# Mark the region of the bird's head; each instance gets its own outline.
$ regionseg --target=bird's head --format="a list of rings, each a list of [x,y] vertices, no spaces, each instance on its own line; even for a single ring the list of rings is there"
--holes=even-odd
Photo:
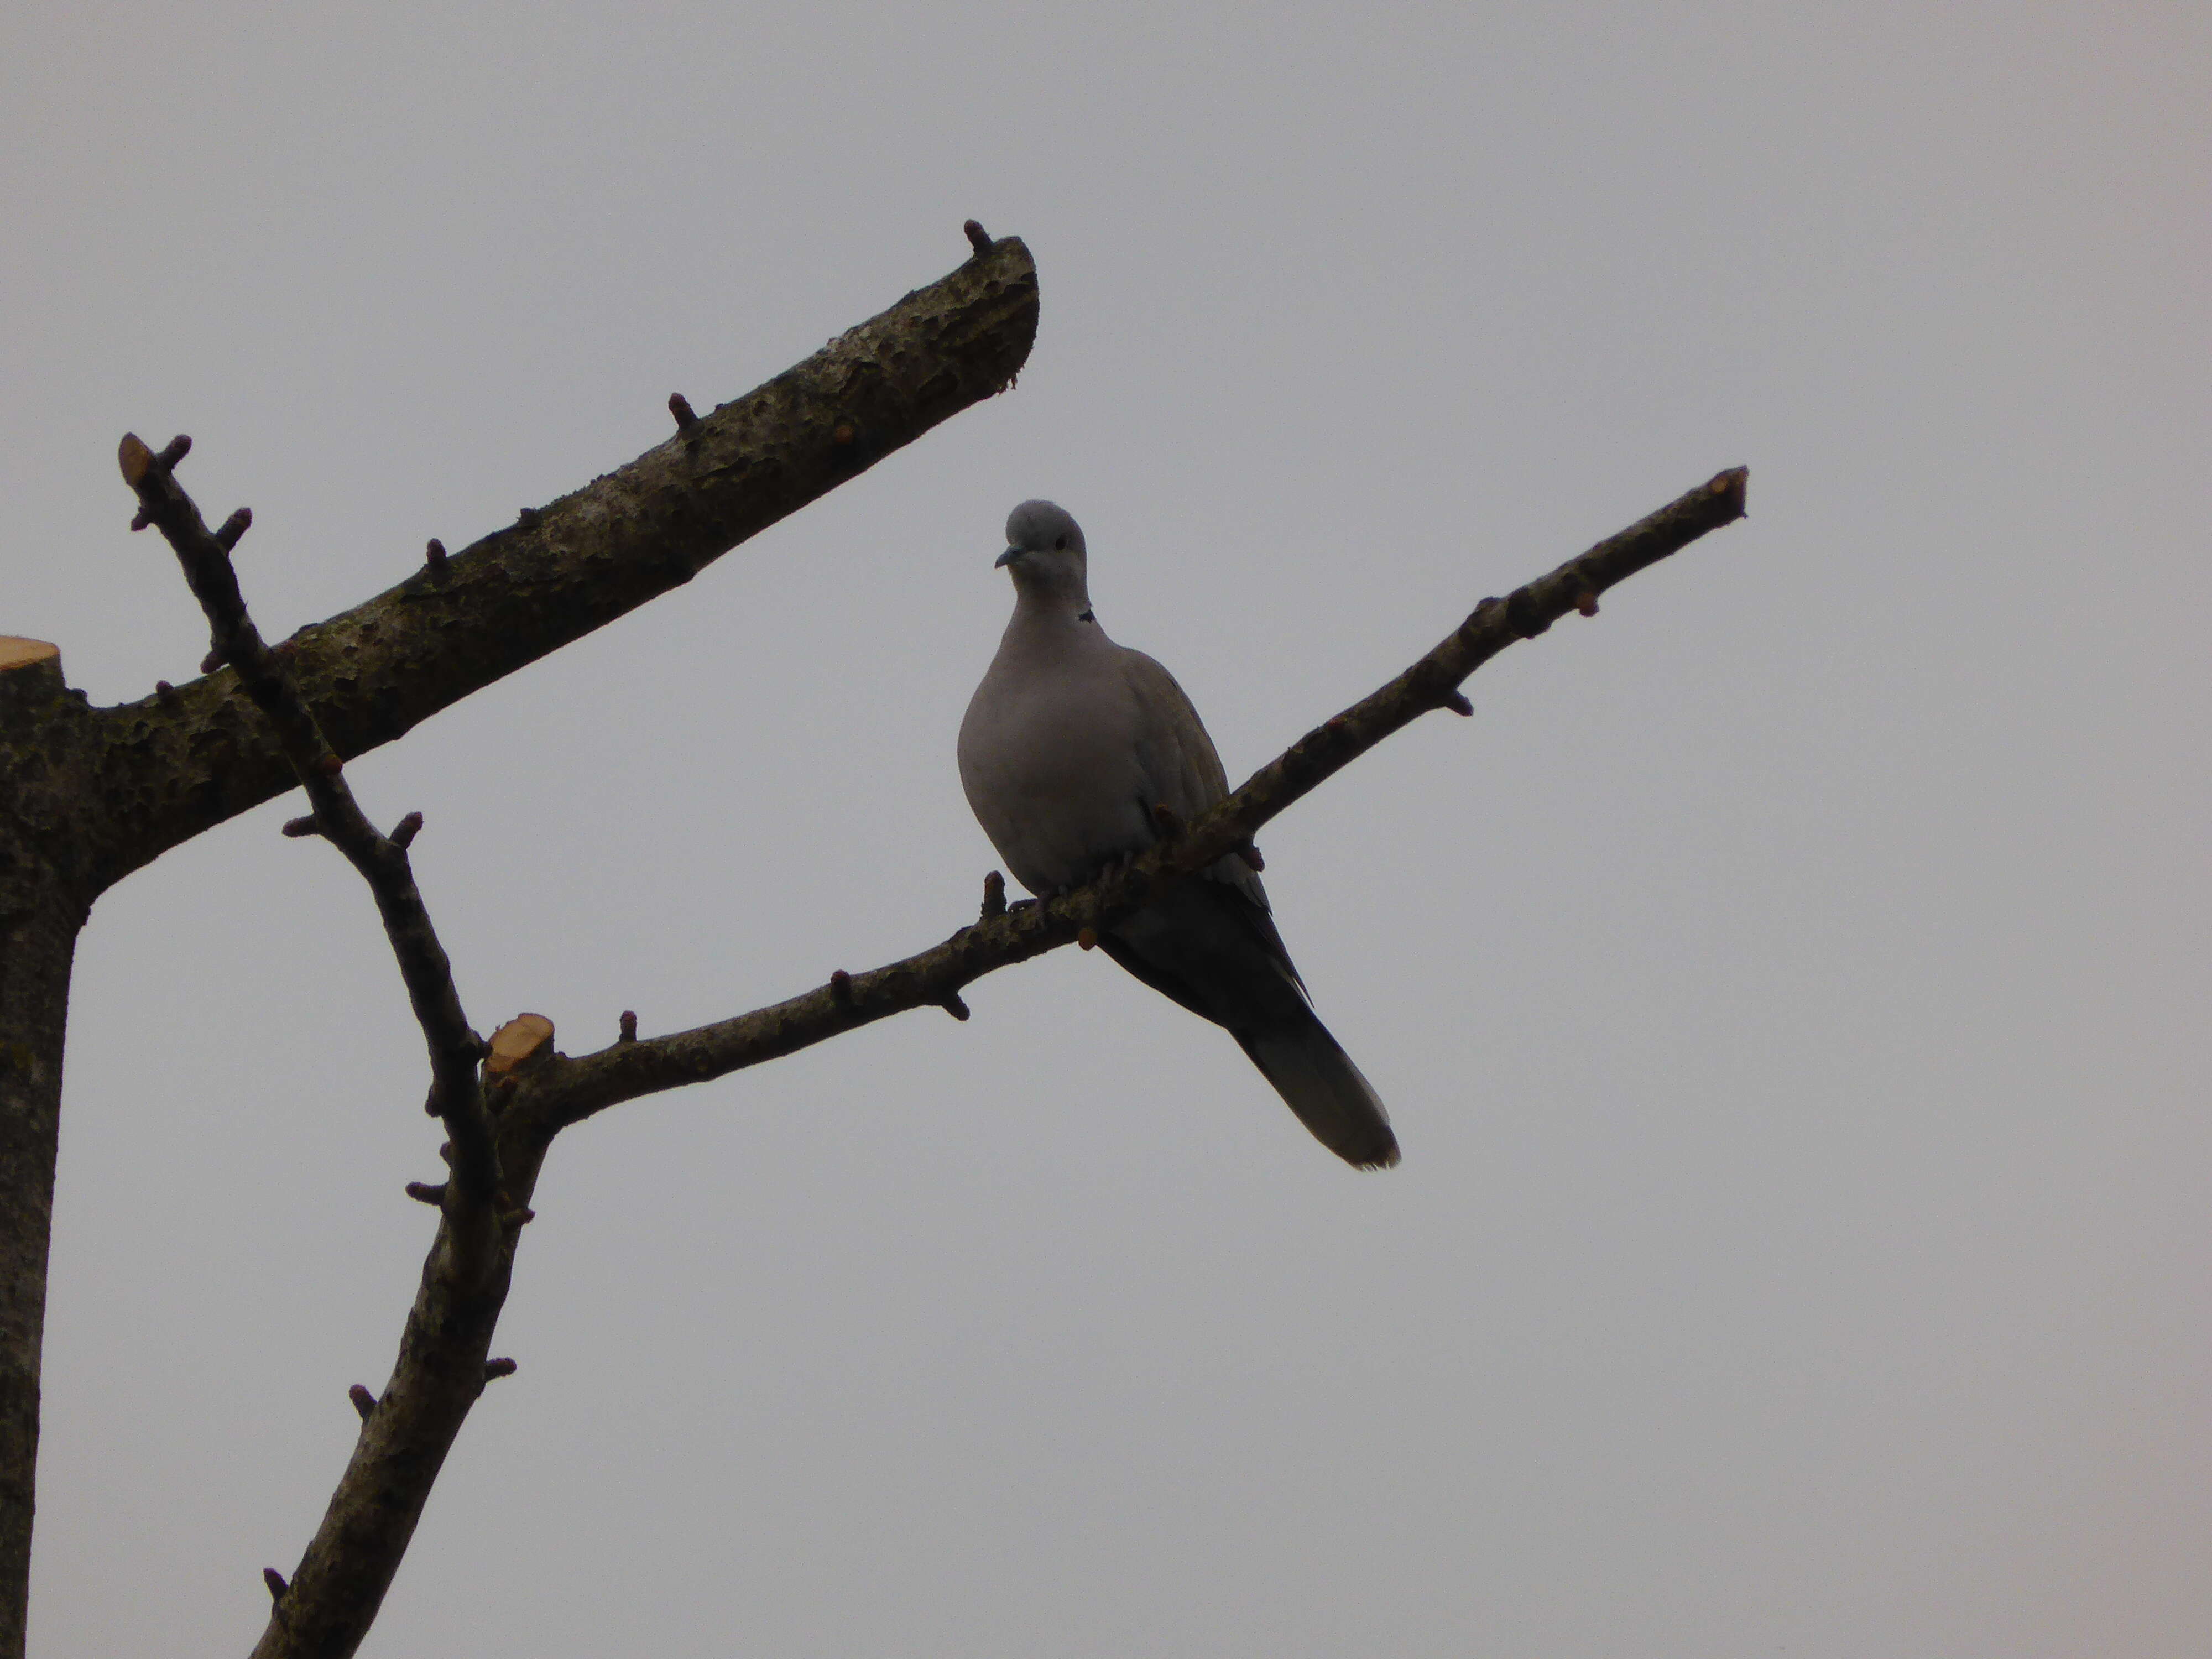
[[[1010,514],[1006,526],[1006,547],[995,563],[1008,569],[1019,592],[1043,599],[1063,599],[1075,603],[1078,609],[1087,610],[1086,557],[1083,533],[1073,517],[1059,506],[1048,501],[1032,500],[1021,503]]]

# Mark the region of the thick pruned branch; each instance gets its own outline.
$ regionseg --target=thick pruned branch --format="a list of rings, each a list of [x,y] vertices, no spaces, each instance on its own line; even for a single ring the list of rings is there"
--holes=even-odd
[[[965,1018],[960,991],[981,976],[1083,939],[1139,909],[1167,884],[1237,853],[1252,856],[1252,838],[1266,823],[1390,734],[1431,710],[1472,711],[1458,686],[1482,664],[1516,641],[1534,637],[1571,612],[1595,616],[1599,594],[1745,513],[1747,469],[1727,471],[1651,515],[1502,599],[1485,599],[1458,628],[1402,674],[1302,738],[1196,823],[1085,887],[1016,911],[1006,909],[1002,881],[993,874],[979,921],[921,953],[864,973],[836,972],[828,984],[785,1001],[700,1028],[648,1040],[629,1040],[577,1058],[558,1056],[520,1090],[514,1110],[548,1141],[561,1128],[622,1101],[715,1077],[786,1054],[911,1008],[939,1007]]]
[[[915,292],[750,392],[703,416],[675,398],[676,431],[632,462],[448,555],[437,540],[406,579],[381,594],[293,636],[290,672],[331,748],[346,760],[398,738],[431,714],[689,580],[724,552],[849,479],[957,412],[1007,387],[1027,359],[1039,317],[1036,269],[1020,240],[989,240],[947,277]],[[192,836],[291,787],[286,757],[234,672],[217,667],[197,680],[90,716],[94,809],[83,814],[92,893]]]

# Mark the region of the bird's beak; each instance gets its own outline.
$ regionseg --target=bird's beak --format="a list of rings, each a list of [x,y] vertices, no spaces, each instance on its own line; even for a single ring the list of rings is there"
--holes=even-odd
[[[1009,546],[994,562],[994,568],[1005,567],[1018,560],[1022,555],[1023,550]]]

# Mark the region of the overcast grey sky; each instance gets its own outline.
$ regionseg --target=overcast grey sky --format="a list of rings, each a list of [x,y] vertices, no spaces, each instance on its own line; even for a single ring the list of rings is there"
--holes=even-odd
[[[957,787],[952,738],[1011,603],[993,560],[1009,505],[1049,495],[1083,520],[1102,620],[1177,672],[1237,777],[1408,661],[1472,606],[1737,462],[1752,466],[1752,514],[1478,676],[1476,720],[1424,720],[1265,835],[1278,916],[1327,1019],[1394,1108],[1404,1167],[1359,1177],[1313,1144],[1225,1036],[1077,951],[979,984],[969,1024],[918,1014],[714,1085],[618,1109],[556,1147],[497,1349],[520,1362],[471,1419],[367,1652],[700,1656],[2197,1656],[2212,1650],[2212,1398],[2207,654],[2212,12],[2188,4],[1318,8],[122,6],[18,9],[0,54],[2,630],[57,639],[71,681],[106,702],[195,672],[204,627],[163,546],[129,534],[116,438],[195,436],[186,480],[212,516],[253,506],[240,570],[267,634],[324,617],[660,440],[672,389],[703,407],[742,392],[964,258],[963,217],[1029,240],[1042,272],[1042,327],[1017,392],[970,411],[654,605],[349,769],[374,816],[427,815],[416,863],[478,1024],[540,1009],[571,1051],[724,1015],[929,944],[969,915],[992,855]],[[319,1516],[357,1429],[346,1385],[383,1386],[432,1220],[400,1188],[437,1173],[417,1040],[366,894],[328,848],[278,838],[286,799],[203,837],[103,899],[80,947],[54,1244],[32,1639],[42,1655],[240,1651]]]

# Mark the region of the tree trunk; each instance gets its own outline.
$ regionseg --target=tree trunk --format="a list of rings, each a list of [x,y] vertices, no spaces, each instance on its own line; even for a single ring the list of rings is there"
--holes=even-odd
[[[39,1422],[40,1359],[67,1000],[74,944],[87,912],[72,872],[55,866],[55,854],[74,858],[83,842],[62,801],[78,781],[83,702],[64,690],[58,653],[39,641],[0,640],[0,1659],[20,1659],[24,1652]]]
[[[80,915],[59,892],[59,884],[18,842],[0,837],[0,1659],[19,1659],[24,1650],[40,1403],[40,1357],[69,977]]]

